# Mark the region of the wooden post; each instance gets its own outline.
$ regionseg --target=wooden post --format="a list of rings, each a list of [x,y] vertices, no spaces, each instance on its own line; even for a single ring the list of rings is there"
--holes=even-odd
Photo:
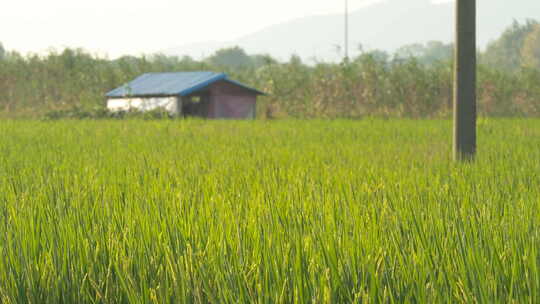
[[[454,159],[458,161],[466,161],[474,159],[476,152],[476,120],[477,116],[476,107],[476,0],[456,0],[456,29],[455,62],[454,101]]]

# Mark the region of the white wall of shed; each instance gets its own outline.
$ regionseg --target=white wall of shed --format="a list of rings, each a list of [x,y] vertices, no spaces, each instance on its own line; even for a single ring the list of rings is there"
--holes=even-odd
[[[172,114],[181,114],[181,109],[180,98],[176,97],[150,97],[148,98],[111,98],[107,100],[107,108],[111,111],[115,112],[122,111],[137,110],[142,112],[155,110],[159,108],[163,108]]]

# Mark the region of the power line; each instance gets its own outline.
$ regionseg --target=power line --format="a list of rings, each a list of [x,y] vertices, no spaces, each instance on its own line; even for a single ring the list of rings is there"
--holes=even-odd
[[[345,34],[344,49],[345,59],[347,60],[349,57],[349,11],[348,0],[345,0]]]

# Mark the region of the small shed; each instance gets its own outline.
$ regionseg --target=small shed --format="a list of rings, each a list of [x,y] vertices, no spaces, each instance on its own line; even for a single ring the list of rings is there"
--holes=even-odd
[[[152,73],[144,74],[132,81],[107,93],[107,108],[112,112],[134,110],[145,111],[164,109],[173,115],[193,116],[218,119],[222,118],[231,119],[255,119],[257,96],[266,94],[256,89],[251,88],[239,82],[229,79],[225,73],[203,72],[176,72],[174,73]]]

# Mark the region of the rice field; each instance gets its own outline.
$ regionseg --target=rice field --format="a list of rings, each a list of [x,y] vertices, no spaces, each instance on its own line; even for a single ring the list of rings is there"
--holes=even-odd
[[[478,161],[459,165],[451,161],[451,122],[402,120],[237,122],[223,121],[0,121],[0,302],[7,303],[519,303],[540,302],[540,120],[484,120],[480,120]]]

